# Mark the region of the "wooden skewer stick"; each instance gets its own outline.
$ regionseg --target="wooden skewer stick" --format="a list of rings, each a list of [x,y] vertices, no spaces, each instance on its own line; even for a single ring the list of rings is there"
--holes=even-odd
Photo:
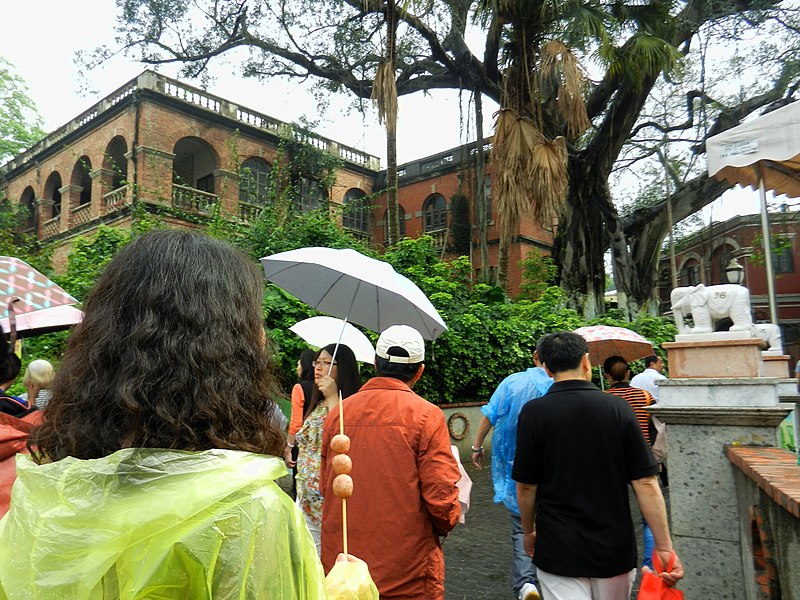
[[[346,556],[348,553],[348,547],[347,524],[347,520],[346,499],[342,497],[342,520],[343,542],[343,551]]]
[[[342,524],[343,546],[343,551],[346,556],[348,553],[347,518],[346,499],[342,497]],[[340,421],[340,434],[344,434],[343,402],[341,390],[339,390],[339,399]]]

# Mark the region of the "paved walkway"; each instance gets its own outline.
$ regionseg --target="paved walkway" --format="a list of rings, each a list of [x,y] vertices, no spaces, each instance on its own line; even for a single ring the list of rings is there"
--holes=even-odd
[[[492,503],[493,494],[490,468],[479,471],[465,461],[464,466],[473,482],[470,510],[466,516],[466,524],[457,526],[444,543],[446,573],[445,600],[515,600],[511,587],[510,572],[511,557],[510,524],[507,511],[502,505]],[[641,528],[638,518],[638,510],[631,492],[632,507],[637,533],[637,543],[640,555],[643,547]],[[635,598],[638,592],[638,575],[630,598]],[[664,489],[665,497],[669,503],[668,492]]]

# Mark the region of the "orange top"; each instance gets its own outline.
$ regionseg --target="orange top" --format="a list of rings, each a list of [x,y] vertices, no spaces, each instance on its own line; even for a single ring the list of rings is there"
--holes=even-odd
[[[289,424],[288,433],[293,435],[297,433],[302,425],[303,421],[303,415],[305,396],[302,386],[298,383],[293,386],[291,393],[291,415]]]
[[[405,383],[393,378],[377,377],[368,381],[361,390],[344,401],[345,432],[351,439],[350,455],[353,465],[354,492],[347,502],[349,551],[366,562],[382,598],[440,600],[444,598],[444,560],[440,539],[456,525],[460,512],[457,486],[460,474],[450,447],[450,438],[442,410],[415,394]],[[325,420],[321,449],[322,461],[320,487],[324,496],[322,532],[322,562],[326,572],[331,569],[338,553],[342,551],[342,519],[341,500],[332,493],[333,476],[328,458],[333,456],[330,446],[331,438],[339,432],[339,410],[337,405]]]

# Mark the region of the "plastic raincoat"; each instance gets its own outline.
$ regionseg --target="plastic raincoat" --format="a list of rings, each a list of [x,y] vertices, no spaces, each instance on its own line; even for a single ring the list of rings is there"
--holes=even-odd
[[[0,523],[0,599],[82,600],[253,599],[325,598],[323,572],[301,513],[273,480],[287,473],[283,462],[277,458],[226,450],[195,452],[158,449],[124,449],[104,458],[92,460],[65,459],[51,464],[37,465],[26,455],[17,460],[17,480],[12,493],[11,509]]]
[[[492,472],[494,488],[494,503],[502,502],[513,514],[519,516],[519,509],[516,496],[516,485],[511,476],[516,449],[517,423],[522,408],[528,401],[546,394],[553,382],[542,367],[531,367],[525,371],[510,375],[501,382],[488,403],[481,408],[481,412],[486,416],[495,429],[492,439]]]

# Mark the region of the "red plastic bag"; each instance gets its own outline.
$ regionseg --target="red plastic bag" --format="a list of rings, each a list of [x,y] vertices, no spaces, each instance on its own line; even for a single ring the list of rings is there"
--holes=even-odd
[[[655,569],[655,573],[648,571],[643,572],[638,594],[636,600],[684,600],[684,595],[682,591],[668,585],[657,573],[664,571],[656,552],[653,552],[653,564]],[[666,571],[672,571],[676,554],[672,552]]]

